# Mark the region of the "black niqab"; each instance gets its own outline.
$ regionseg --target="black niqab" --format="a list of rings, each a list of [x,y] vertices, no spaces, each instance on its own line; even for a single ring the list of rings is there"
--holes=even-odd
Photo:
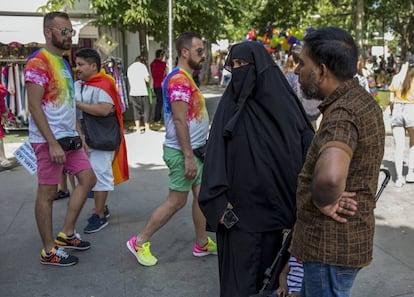
[[[255,42],[243,42],[233,46],[225,64],[230,67],[233,59],[241,59],[250,64],[233,69],[231,80],[222,97],[214,117],[207,146],[199,202],[211,231],[216,231],[220,220],[229,202],[233,205],[235,212],[239,218],[238,227],[247,232],[261,232],[292,227],[295,220],[297,178],[304,162],[306,151],[314,133],[300,102],[286,80],[283,74],[262,45]]]

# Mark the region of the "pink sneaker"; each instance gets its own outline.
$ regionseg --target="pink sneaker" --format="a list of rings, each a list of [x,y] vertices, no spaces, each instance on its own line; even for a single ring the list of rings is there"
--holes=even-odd
[[[193,251],[193,255],[197,257],[201,257],[206,256],[212,254],[217,255],[217,250],[216,243],[209,237],[207,238],[208,242],[204,247],[200,247],[197,243],[194,244]]]

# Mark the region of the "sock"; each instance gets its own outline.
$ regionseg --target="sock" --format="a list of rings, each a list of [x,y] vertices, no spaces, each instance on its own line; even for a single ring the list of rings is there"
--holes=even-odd
[[[55,250],[56,250],[59,248],[55,247],[53,248],[48,252],[45,251],[45,256],[46,258],[50,258],[54,251]]]
[[[199,245],[199,248],[203,249],[203,250],[208,248],[208,240],[207,243],[204,245]]]

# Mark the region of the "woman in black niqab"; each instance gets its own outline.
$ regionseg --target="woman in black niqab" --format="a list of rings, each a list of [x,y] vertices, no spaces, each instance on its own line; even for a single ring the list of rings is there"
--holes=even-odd
[[[254,42],[243,42],[232,46],[224,67],[232,68],[232,78],[223,95],[215,113],[208,141],[204,165],[199,201],[201,209],[206,217],[210,231],[216,232],[219,258],[221,297],[246,296],[256,293],[261,286],[265,270],[274,259],[282,243],[282,229],[292,228],[295,221],[297,178],[304,162],[307,148],[313,137],[314,133],[301,104],[280,70],[262,44]],[[227,229],[220,221],[227,207],[232,207],[239,220],[232,228]],[[246,65],[237,68],[232,67],[236,58]]]

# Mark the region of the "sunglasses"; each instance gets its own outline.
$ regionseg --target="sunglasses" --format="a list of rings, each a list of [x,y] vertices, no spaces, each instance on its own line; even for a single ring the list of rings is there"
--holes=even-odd
[[[198,48],[194,50],[196,51],[198,56],[200,56],[200,57],[204,54],[205,50],[204,48]],[[191,52],[191,50],[187,48],[184,49],[186,49]]]
[[[71,36],[75,36],[76,34],[76,30],[67,28],[63,28],[59,29],[54,27],[50,27],[49,29],[53,29],[60,30],[61,35],[64,36],[68,36],[66,35],[71,34]]]

